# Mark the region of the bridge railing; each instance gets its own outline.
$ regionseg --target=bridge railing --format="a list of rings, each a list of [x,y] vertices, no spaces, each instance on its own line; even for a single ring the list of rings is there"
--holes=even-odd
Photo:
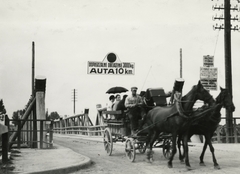
[[[89,136],[102,136],[103,131],[106,126],[70,126],[68,127],[58,128],[54,128],[53,131],[54,133],[59,134],[77,134]]]
[[[102,136],[103,134],[104,128],[105,130],[106,125],[102,124],[94,126],[92,123],[92,122],[88,115],[89,109],[85,109],[84,113],[65,118],[63,119],[55,120],[53,126],[53,132],[57,134],[77,134],[89,136]]]
[[[109,114],[113,114],[113,111],[106,111],[106,108],[101,108],[101,106],[97,104],[97,111],[96,126],[90,125],[84,125],[84,122],[74,120],[78,117],[83,116],[84,114],[69,118],[68,117],[68,122],[65,118],[65,120],[61,120],[54,122],[54,125],[53,132],[57,134],[77,134],[89,136],[103,136],[103,132],[106,127],[107,127],[106,123],[106,119],[110,119]],[[240,120],[240,117],[234,117],[232,121],[234,126],[232,129],[228,128],[227,129],[225,125],[223,126],[220,125],[216,130],[212,139],[213,142],[218,143],[240,143],[240,124],[236,124],[238,123],[236,122]],[[226,117],[222,117],[221,119],[226,121]],[[229,132],[233,132],[232,136],[231,134],[230,136]],[[114,114],[119,114],[119,113],[115,111]]]
[[[234,117],[232,121],[233,121],[233,128],[227,128],[226,124],[224,125],[219,125],[215,132],[214,137],[213,135],[212,141],[218,143],[240,143],[240,124],[237,124],[237,120],[240,120],[240,117]],[[222,120],[226,120],[226,117],[221,117]],[[230,133],[231,132],[234,134],[230,135]]]
[[[9,121],[13,121],[17,123],[17,125],[11,130],[9,130],[9,134],[11,135],[9,141],[9,146],[14,145],[12,144],[17,144],[17,148],[19,148],[23,145],[25,145],[29,147],[35,147],[35,146],[41,149],[46,148],[52,148],[53,144],[53,122],[49,120],[29,119],[25,120],[21,119],[15,120],[9,119]],[[38,125],[36,131],[33,127],[33,123]],[[39,136],[39,141],[33,136]],[[12,138],[15,136],[17,138]]]

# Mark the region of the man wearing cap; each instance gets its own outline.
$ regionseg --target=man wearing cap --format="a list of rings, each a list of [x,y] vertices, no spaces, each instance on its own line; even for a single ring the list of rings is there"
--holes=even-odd
[[[136,133],[138,128],[138,120],[142,119],[144,117],[145,113],[143,108],[141,107],[140,107],[143,103],[142,99],[137,93],[137,87],[132,87],[131,90],[132,94],[127,97],[125,101],[125,107],[129,109],[128,114],[129,120],[130,118],[131,128],[132,134]]]

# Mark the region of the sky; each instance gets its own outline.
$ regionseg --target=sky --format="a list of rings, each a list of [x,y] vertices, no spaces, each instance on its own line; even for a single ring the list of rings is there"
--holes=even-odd
[[[219,87],[225,87],[224,42],[224,30],[213,30],[213,25],[217,23],[222,25],[223,21],[213,21],[212,16],[223,14],[223,11],[213,11],[212,6],[216,4],[221,5],[224,1],[196,0],[133,0],[129,1],[125,0],[44,0],[40,1],[20,0],[0,0],[1,4],[0,9],[0,83],[0,98],[3,102],[10,118],[13,112],[24,108],[30,98],[32,81],[32,42],[35,42],[35,76],[46,76],[46,87],[45,106],[49,113],[57,111],[62,116],[66,115],[73,116],[73,89],[76,89],[76,114],[80,114],[85,108],[89,108],[89,116],[94,124],[96,116],[96,105],[100,104],[104,107],[108,101],[109,95],[105,91],[114,86],[122,86],[129,89],[133,86],[138,86],[138,92],[151,88],[161,87],[168,91],[172,90],[175,79],[180,77],[180,49],[182,49],[182,72],[184,80],[183,95],[191,90],[192,86],[197,84],[200,77],[200,69],[203,65],[203,55],[209,55],[214,56],[214,67],[218,67],[218,91],[210,91],[214,98],[220,93]],[[99,75],[87,74],[87,61],[94,61],[101,62],[110,53],[114,53],[121,62],[135,62],[135,75]],[[239,65],[240,49],[240,33],[232,30],[231,37],[232,63],[232,77],[233,99],[236,109],[232,116],[240,117],[240,98],[240,83],[239,79],[240,73]],[[232,12],[232,15],[239,15],[239,12]],[[238,25],[237,21],[231,24]],[[237,4],[232,0],[232,5]]]

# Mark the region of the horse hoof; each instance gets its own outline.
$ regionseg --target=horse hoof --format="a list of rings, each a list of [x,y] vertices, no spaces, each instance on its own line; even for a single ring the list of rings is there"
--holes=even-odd
[[[202,166],[206,166],[204,162],[200,162],[199,165]]]
[[[213,167],[215,168],[213,169],[219,170],[221,168],[219,167],[221,166],[217,165]]]
[[[168,164],[168,168],[173,168],[172,164]]]
[[[149,161],[151,164],[153,162],[153,158],[150,158]]]
[[[185,164],[184,160],[180,160],[181,165],[182,164]]]
[[[187,171],[188,170],[192,170],[191,166],[186,166]]]

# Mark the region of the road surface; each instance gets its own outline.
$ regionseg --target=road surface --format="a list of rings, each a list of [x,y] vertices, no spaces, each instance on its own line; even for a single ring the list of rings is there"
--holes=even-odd
[[[154,163],[148,163],[146,159],[146,154],[141,154],[137,151],[135,162],[131,162],[126,158],[124,150],[124,143],[114,143],[112,156],[107,156],[107,155],[103,147],[103,143],[101,142],[86,140],[73,136],[75,137],[54,137],[54,143],[64,146],[71,149],[76,152],[86,156],[90,157],[94,164],[89,167],[73,173],[90,174],[90,173],[99,174],[131,174],[135,173],[142,174],[160,173],[169,174],[183,173],[208,174],[208,173],[215,174],[221,174],[225,173],[230,174],[240,174],[240,150],[236,149],[236,151],[233,149],[240,146],[226,146],[231,148],[229,149],[224,149],[220,150],[215,148],[215,154],[221,169],[219,170],[214,169],[211,154],[208,148],[205,157],[205,167],[199,166],[199,157],[202,150],[200,146],[190,146],[189,149],[190,162],[193,170],[189,171],[185,169],[185,164],[181,164],[178,159],[178,152],[175,156],[173,163],[173,168],[169,169],[167,166],[167,161],[164,157],[162,153],[162,149],[158,148],[154,149]]]

